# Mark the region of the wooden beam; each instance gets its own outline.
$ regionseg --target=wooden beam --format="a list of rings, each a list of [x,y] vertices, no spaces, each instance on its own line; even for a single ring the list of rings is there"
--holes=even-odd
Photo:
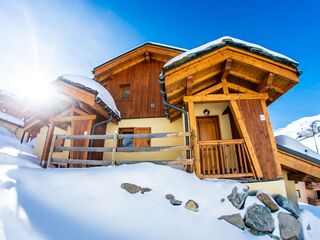
[[[292,68],[290,69],[292,70],[287,69],[291,67],[289,67],[280,63],[273,61],[270,62],[270,60],[266,58],[261,59],[261,58],[255,55],[256,56],[252,56],[247,52],[242,50],[230,48],[226,51],[228,56],[234,60],[247,64],[251,65],[258,68],[281,76],[288,79],[289,80],[294,82],[298,82],[298,75],[296,69]]]
[[[223,79],[227,79],[227,77],[232,67],[232,59],[228,58],[230,59],[227,59],[225,65],[221,79],[221,82]]]
[[[267,129],[269,134],[269,138],[271,143],[272,150],[274,157],[276,166],[277,174],[278,177],[282,177],[282,172],[280,164],[277,158],[277,147],[272,127],[271,122],[268,111],[266,103],[266,100],[261,100],[261,104],[265,118],[266,126],[267,124]]]
[[[256,84],[260,84],[261,82],[261,80],[255,78],[239,72],[232,70],[230,70],[229,73],[231,75],[242,79]]]
[[[197,130],[196,119],[194,111],[194,103],[192,102],[188,102],[189,124],[190,123],[191,142],[191,144],[193,147],[193,152],[194,164],[195,172],[198,177],[200,177],[201,173],[200,162],[200,157],[198,141],[197,136]]]
[[[305,173],[310,176],[311,176],[320,180],[320,169],[319,165],[303,159],[294,155],[285,152],[278,149],[278,160],[282,167],[288,169],[292,169],[299,172]]]
[[[146,53],[145,51],[145,56],[146,62],[148,62],[149,64],[150,60],[150,53],[148,50]]]
[[[210,72],[199,77],[196,77],[193,82],[194,85],[196,85],[202,82],[203,82],[208,79],[216,76],[221,72],[221,71],[220,67],[219,69],[211,71]]]
[[[185,92],[185,87],[183,86],[184,87],[180,87],[173,90],[174,91],[167,92],[167,98],[170,99],[170,98],[175,96],[178,95],[183,95]]]
[[[264,80],[263,78],[263,80],[257,88],[257,91],[260,92],[267,92],[269,90],[273,83],[274,77],[275,79],[275,74],[271,73],[270,72]]]
[[[270,89],[272,89],[281,94],[284,94],[285,92],[285,90],[281,88],[274,86],[270,86]]]
[[[193,83],[193,76],[188,76],[186,80],[186,96],[192,95]]]
[[[192,94],[194,94],[202,91],[216,83],[218,82],[214,80],[215,81],[210,81],[212,80],[208,81],[207,82],[202,84],[195,88],[193,88]]]
[[[204,96],[215,92],[219,90],[223,87],[221,83],[217,84],[209,88],[202,91],[195,95],[201,96]]]
[[[225,94],[229,94],[228,86],[227,79],[223,78],[225,79],[222,79],[221,83],[222,85],[223,93]]]
[[[255,174],[257,178],[263,178],[262,170],[261,170],[259,162],[255,153],[255,151],[248,132],[237,103],[236,100],[231,100],[230,103],[230,107],[237,124],[238,128],[238,129],[244,140],[246,144],[250,157],[251,163],[254,169],[253,168]]]
[[[289,172],[287,175],[288,179],[288,180],[293,181],[297,181],[304,182],[308,179],[308,175],[304,173]]]
[[[95,102],[95,98],[94,94],[88,92],[84,90],[74,86],[70,84],[65,83],[65,82],[60,81],[54,86],[56,86],[58,91],[76,100],[81,101],[86,103],[90,106],[93,106]]]
[[[230,89],[244,93],[256,93],[256,92],[252,90],[234,83],[228,82],[227,85],[229,89]]]
[[[269,97],[270,96],[266,93],[254,93],[256,94],[250,93],[246,94],[220,94],[206,95],[204,96],[200,95],[188,96],[184,96],[183,101],[186,102],[204,102],[223,101],[233,100],[250,99],[260,99],[267,100]]]
[[[55,122],[66,122],[77,121],[90,120],[94,120],[96,119],[96,115],[85,115],[83,116],[60,116],[51,118],[50,121]]]

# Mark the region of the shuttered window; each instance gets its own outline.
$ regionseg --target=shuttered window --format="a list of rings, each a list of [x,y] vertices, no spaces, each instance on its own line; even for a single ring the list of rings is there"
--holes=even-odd
[[[118,146],[121,147],[150,147],[151,145],[151,139],[149,138],[143,138],[137,139],[129,138],[119,139]],[[146,134],[151,133],[151,128],[145,127],[138,127],[136,128],[119,128],[119,134]]]
[[[151,145],[151,139],[149,138],[142,138],[138,139],[134,139],[134,146],[137,147],[150,147]],[[134,128],[134,133],[137,134],[147,134],[151,133],[151,128]]]

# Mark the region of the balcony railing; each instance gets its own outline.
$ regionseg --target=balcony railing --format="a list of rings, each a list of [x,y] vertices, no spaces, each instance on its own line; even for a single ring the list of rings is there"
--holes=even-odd
[[[243,139],[233,139],[231,140],[225,140],[203,141],[199,141],[200,153],[200,171],[202,176],[206,178],[239,178],[252,177],[254,176],[252,170],[250,158],[247,148]]]

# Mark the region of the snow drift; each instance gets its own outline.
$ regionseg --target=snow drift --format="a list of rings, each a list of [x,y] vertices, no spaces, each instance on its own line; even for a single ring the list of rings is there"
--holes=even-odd
[[[245,186],[235,181],[225,180],[201,180],[192,174],[165,166],[161,166],[148,163],[110,167],[100,167],[84,169],[43,169],[38,166],[38,160],[30,154],[32,149],[19,143],[12,134],[0,128],[0,239],[122,239],[202,239],[271,239],[267,235],[256,237],[247,231],[243,231],[224,221],[216,219],[222,215],[238,213],[244,216],[245,210],[238,210],[226,199],[235,185],[241,191]],[[312,229],[305,234],[305,239],[315,239],[320,235],[319,228],[320,220],[309,212],[304,211],[302,218],[304,229],[310,224]],[[131,195],[120,187],[123,182],[133,183],[140,186],[152,188],[151,192]],[[183,206],[189,199],[195,200],[199,205],[199,212],[195,213],[186,210]],[[183,205],[179,206],[172,206],[164,196],[169,193],[174,194],[176,198],[183,201]],[[246,208],[254,203],[261,204],[256,197],[248,197],[245,204]],[[277,213],[273,213],[276,227],[277,226]],[[273,234],[279,235],[277,228]]]

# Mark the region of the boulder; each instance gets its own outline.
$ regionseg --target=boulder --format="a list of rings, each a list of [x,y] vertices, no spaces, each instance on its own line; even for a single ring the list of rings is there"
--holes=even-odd
[[[141,194],[144,194],[145,192],[149,192],[153,190],[151,188],[147,188],[143,187],[145,188],[141,188]]]
[[[256,233],[254,234],[268,233],[272,233],[275,227],[274,224],[274,220],[272,215],[270,209],[262,205],[254,204],[249,207],[248,207],[246,211],[244,220],[247,227],[250,228],[251,232]]]
[[[166,197],[166,199],[170,200],[170,203],[175,206],[178,206],[182,204],[182,201],[175,199],[175,196],[172,194],[168,194],[164,197]]]
[[[225,202],[225,198],[221,198],[220,202],[222,203]]]
[[[298,205],[295,203],[289,200],[285,197],[279,194],[275,194],[277,195],[273,195],[274,200],[275,200],[278,205],[286,210],[291,213],[294,217],[298,218],[301,212]]]
[[[303,238],[303,234],[302,227],[300,223],[296,218],[289,214],[281,212],[278,213],[279,227],[280,235],[283,240],[302,240]]]
[[[272,198],[273,197],[270,197],[267,193],[259,192],[256,196],[263,204],[271,210],[271,212],[275,212],[279,210],[279,207],[278,206]]]
[[[224,220],[233,225],[237,227],[242,230],[246,229],[245,228],[245,224],[242,218],[240,217],[242,216],[238,213],[239,214],[225,215],[224,215],[218,218],[220,220]]]
[[[198,212],[198,209],[199,205],[193,200],[188,200],[185,205],[185,208],[189,210],[194,212]]]
[[[248,196],[252,196],[252,197],[256,196],[258,191],[256,190],[252,190],[248,192]]]
[[[180,206],[182,203],[182,201],[174,199],[172,199],[171,198],[170,203],[175,206]]]
[[[243,189],[245,190],[241,193],[238,193],[238,188],[235,186],[232,191],[232,192],[228,197],[229,200],[233,205],[235,207],[238,209],[242,209],[244,205],[246,199],[248,195],[248,189]]]
[[[132,194],[133,194],[137,193],[141,191],[141,187],[134,184],[128,183],[122,183],[121,186],[121,188],[125,189],[128,192]]]
[[[170,194],[166,194],[166,196],[165,196],[167,200],[175,199],[174,195]]]

